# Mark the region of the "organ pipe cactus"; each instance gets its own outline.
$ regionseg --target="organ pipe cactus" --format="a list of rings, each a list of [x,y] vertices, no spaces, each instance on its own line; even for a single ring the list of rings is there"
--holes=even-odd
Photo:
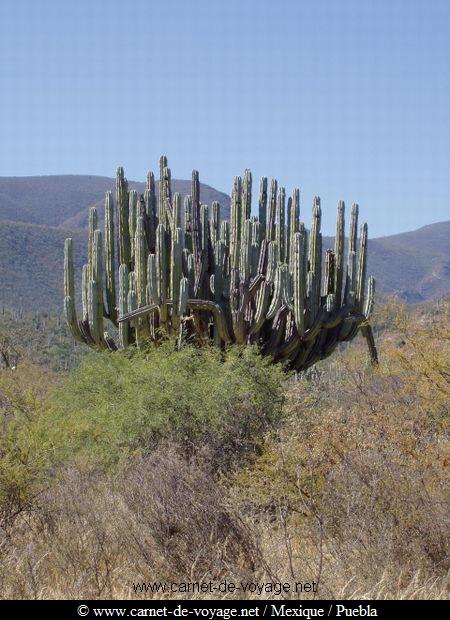
[[[231,200],[230,222],[221,217],[220,204],[216,201],[209,207],[201,203],[198,171],[193,171],[191,193],[183,198],[171,190],[171,173],[164,155],[160,160],[160,179],[157,193],[153,173],[148,173],[145,194],[139,197],[135,190],[130,190],[122,168],[117,169],[115,203],[111,191],[105,195],[104,235],[97,227],[97,210],[90,209],[87,262],[83,269],[82,288],[83,311],[77,314],[72,239],[67,239],[65,245],[65,315],[73,337],[97,350],[148,346],[171,334],[198,344],[212,342],[223,349],[230,344],[258,344],[262,352],[296,370],[303,370],[329,355],[340,342],[352,339],[360,329],[367,340],[372,361],[376,363],[377,355],[369,320],[374,305],[375,281],[371,276],[366,283],[367,248],[367,225],[363,223],[358,246],[358,205],[352,205],[347,261],[344,256],[345,226],[345,205],[339,201],[334,248],[322,251],[320,198],[314,197],[310,232],[300,220],[300,194],[297,188],[287,200],[285,188],[263,177],[259,189],[258,217],[252,215],[252,177],[249,170],[235,179]],[[105,332],[106,320],[116,335]]]

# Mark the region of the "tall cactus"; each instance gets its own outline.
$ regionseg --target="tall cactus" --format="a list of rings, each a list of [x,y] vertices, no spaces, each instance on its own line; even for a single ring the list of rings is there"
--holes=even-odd
[[[115,277],[115,244],[114,211],[112,196],[112,192],[106,192],[105,201],[105,277],[106,299],[107,306],[106,315],[114,325],[117,325],[116,294]]]
[[[375,344],[369,323],[374,301],[375,281],[371,276],[366,284],[367,256],[367,225],[363,224],[357,248],[358,206],[352,205],[346,272],[344,277],[344,248],[345,234],[344,203],[339,201],[334,248],[322,251],[320,198],[314,197],[310,232],[300,220],[300,193],[296,188],[286,203],[285,189],[272,179],[268,192],[267,178],[261,179],[257,217],[251,215],[252,177],[248,169],[234,181],[231,203],[230,221],[223,219],[219,203],[215,202],[209,207],[201,203],[198,171],[193,171],[191,193],[183,198],[177,193],[172,195],[171,175],[166,156],[161,156],[159,194],[157,199],[153,172],[148,173],[145,194],[139,198],[136,191],[130,190],[122,168],[117,169],[115,201],[111,192],[105,193],[105,235],[98,230],[97,210],[92,208],[89,215],[88,260],[83,268],[82,287],[83,313],[77,315],[72,239],[66,239],[64,262],[64,305],[66,317],[73,337],[97,350],[145,346],[173,334],[201,344],[210,341],[222,349],[230,343],[246,344],[257,343],[263,353],[300,371],[329,355],[341,341],[353,339],[359,328],[368,341],[372,362],[377,360]],[[119,330],[116,337],[105,331],[105,320],[110,321],[112,332]]]

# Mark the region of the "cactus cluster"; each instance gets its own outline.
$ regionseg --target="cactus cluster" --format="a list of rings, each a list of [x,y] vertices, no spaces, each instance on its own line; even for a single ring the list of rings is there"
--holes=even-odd
[[[343,201],[339,203],[334,248],[322,251],[320,198],[314,198],[310,231],[300,220],[300,196],[297,188],[287,200],[285,188],[262,177],[259,194],[259,217],[252,216],[252,176],[249,170],[235,179],[231,197],[230,220],[222,219],[218,201],[208,206],[201,203],[198,171],[193,171],[191,194],[182,198],[171,190],[171,175],[166,156],[160,158],[160,179],[157,193],[153,172],[148,172],[146,190],[142,196],[130,190],[122,168],[117,169],[115,202],[110,191],[105,196],[104,235],[97,227],[97,209],[90,208],[89,221],[88,258],[82,272],[82,316],[78,318],[75,303],[75,286],[72,238],[65,241],[65,315],[73,336],[97,350],[139,347],[172,334],[184,339],[200,343],[212,342],[222,348],[231,343],[243,344],[257,343],[263,352],[297,370],[303,370],[331,353],[340,342],[352,339],[360,328],[367,340],[372,360],[376,362],[376,351],[369,320],[373,305],[375,284],[371,276],[366,285],[367,225],[362,225],[358,244],[358,205],[352,205],[346,266],[344,252],[345,229]],[[113,326],[114,336],[105,329],[105,319]]]

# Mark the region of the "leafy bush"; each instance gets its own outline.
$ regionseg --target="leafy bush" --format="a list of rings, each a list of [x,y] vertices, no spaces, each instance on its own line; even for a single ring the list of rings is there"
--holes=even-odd
[[[145,353],[119,353],[89,356],[47,400],[37,428],[43,443],[49,443],[57,460],[75,459],[88,465],[110,466],[126,459],[131,455],[152,450],[163,439],[172,439],[184,445],[187,451],[201,449],[210,452],[219,468],[226,468],[256,446],[263,433],[281,418],[283,372],[263,359],[254,348],[233,349],[225,356],[211,349],[197,349],[188,346],[177,351],[170,341],[163,346]]]
[[[45,449],[38,442],[34,430],[42,400],[47,389],[57,381],[55,375],[47,369],[25,362],[14,371],[6,370],[0,372],[0,527],[6,527],[14,517],[32,506],[38,492],[38,482],[43,480],[48,459]]]

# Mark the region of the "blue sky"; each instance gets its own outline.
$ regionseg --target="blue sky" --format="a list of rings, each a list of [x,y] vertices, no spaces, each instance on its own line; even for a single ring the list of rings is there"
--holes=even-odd
[[[156,170],[159,154],[167,154],[174,178],[189,178],[192,167],[200,170],[200,180],[229,193],[235,175],[250,167],[257,182],[261,175],[274,176],[290,191],[293,186],[300,186],[303,218],[309,223],[312,198],[316,193],[322,197],[325,233],[333,230],[336,201],[358,202],[373,237],[403,231],[450,218],[450,0],[237,0],[161,0],[76,0],[0,0],[0,175],[93,174],[112,176],[117,165],[124,165],[128,179],[143,180],[148,168]]]

